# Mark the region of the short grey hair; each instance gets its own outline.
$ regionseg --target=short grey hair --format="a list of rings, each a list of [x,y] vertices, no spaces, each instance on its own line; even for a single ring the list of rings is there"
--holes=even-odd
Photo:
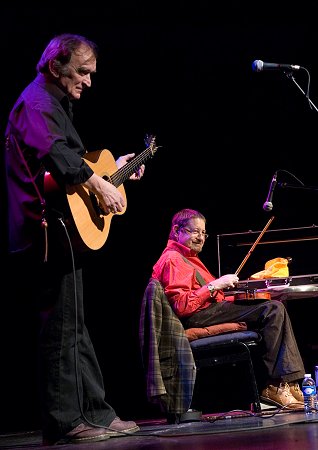
[[[89,47],[93,52],[94,55],[97,59],[98,53],[98,49],[97,44],[83,36],[75,34],[64,33],[55,37],[50,41],[37,64],[36,69],[38,73],[49,73],[49,62],[54,61],[55,69],[61,74],[65,74],[65,70],[71,59],[72,54],[82,45]]]
[[[188,223],[190,219],[194,219],[197,218],[202,219],[206,224],[206,219],[203,214],[196,210],[190,209],[182,209],[173,216],[172,221],[169,237],[169,239],[173,240],[177,240],[176,238],[175,231],[175,227],[177,224],[178,228],[182,228],[185,227]]]

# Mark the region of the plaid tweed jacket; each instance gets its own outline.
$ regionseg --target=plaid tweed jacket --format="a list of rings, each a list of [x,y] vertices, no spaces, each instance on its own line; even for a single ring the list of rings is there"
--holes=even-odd
[[[142,300],[139,332],[142,360],[146,375],[146,387],[148,400],[153,403],[158,403],[164,412],[174,414],[183,414],[190,408],[196,375],[196,368],[190,344],[180,320],[173,311],[161,284],[158,280],[151,278],[147,286]]]

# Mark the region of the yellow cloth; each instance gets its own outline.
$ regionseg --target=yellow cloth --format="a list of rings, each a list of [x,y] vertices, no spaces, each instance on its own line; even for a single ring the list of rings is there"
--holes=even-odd
[[[252,275],[251,275],[250,279],[264,279],[276,277],[289,277],[288,261],[287,259],[279,257],[273,259],[266,262],[265,266],[265,270],[263,270]]]

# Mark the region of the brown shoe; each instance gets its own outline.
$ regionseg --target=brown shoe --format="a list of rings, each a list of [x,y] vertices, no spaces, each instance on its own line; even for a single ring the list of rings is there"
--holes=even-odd
[[[267,403],[272,404],[278,407],[283,407],[286,409],[291,409],[295,410],[304,408],[304,404],[296,399],[291,392],[288,383],[282,383],[277,387],[272,385],[268,385],[262,392],[260,397],[261,401]]]
[[[292,394],[295,399],[302,403],[304,403],[304,399],[303,394],[298,382],[290,382],[289,385],[291,394]]]
[[[106,440],[110,437],[107,429],[100,427],[93,427],[83,423],[81,423],[76,427],[68,433],[66,435],[64,439],[71,443],[79,443],[94,442]]]
[[[134,422],[132,421],[122,421],[119,417],[115,417],[115,418],[107,428],[107,432],[110,438],[111,437],[116,437],[128,435],[135,432],[140,430],[139,426]]]

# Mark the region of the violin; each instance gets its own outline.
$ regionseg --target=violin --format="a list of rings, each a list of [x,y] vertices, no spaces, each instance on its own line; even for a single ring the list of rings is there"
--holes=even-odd
[[[234,294],[234,302],[238,302],[236,303],[250,301],[254,302],[260,302],[264,301],[271,300],[271,293],[267,291],[248,290],[246,291],[238,292]]]

